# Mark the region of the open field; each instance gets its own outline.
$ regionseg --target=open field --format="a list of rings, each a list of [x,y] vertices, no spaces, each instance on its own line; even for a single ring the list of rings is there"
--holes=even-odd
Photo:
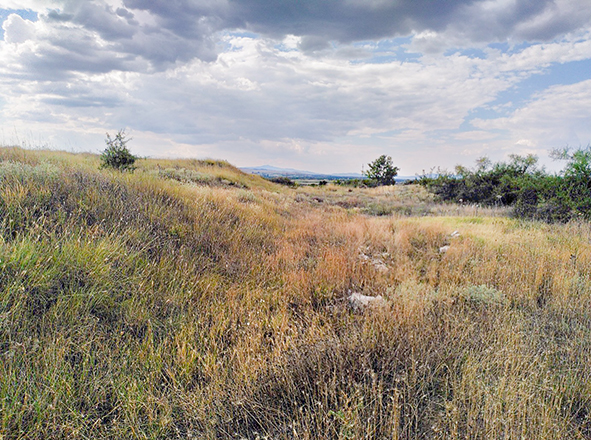
[[[289,189],[243,173],[225,162],[143,160],[134,174],[100,170],[98,156],[4,148],[0,152],[0,439],[187,439],[590,439],[591,431],[591,225],[582,222],[556,226],[508,218],[508,211],[438,204],[420,187],[351,189],[330,186]],[[381,304],[359,311],[351,310],[347,298],[353,292],[385,298]]]

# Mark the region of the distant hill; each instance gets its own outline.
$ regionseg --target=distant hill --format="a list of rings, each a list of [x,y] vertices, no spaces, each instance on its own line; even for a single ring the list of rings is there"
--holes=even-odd
[[[249,167],[241,168],[242,171],[253,174],[263,174],[284,175],[288,174],[307,175],[317,175],[318,173],[308,171],[298,170],[290,168],[281,168],[269,165],[261,165],[263,166]]]
[[[281,177],[288,177],[292,179],[334,180],[341,179],[360,179],[364,177],[361,173],[319,173],[289,168],[282,168],[269,165],[261,165],[263,166],[247,167],[242,167],[241,170],[246,173],[259,175],[266,178]],[[402,176],[397,176],[395,180],[400,182],[413,179],[416,177]]]
[[[290,168],[281,168],[268,165],[263,165],[261,166],[239,168],[244,172],[270,178],[275,177],[287,177],[295,179],[316,179],[320,180],[324,179],[329,180],[362,178],[363,176],[358,173],[345,173],[325,174],[302,170],[298,170]]]

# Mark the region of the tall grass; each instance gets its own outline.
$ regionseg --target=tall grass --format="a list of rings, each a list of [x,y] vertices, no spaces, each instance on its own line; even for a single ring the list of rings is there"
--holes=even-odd
[[[403,217],[394,215],[369,216],[333,202],[334,190],[290,190],[243,174],[225,163],[180,162],[140,164],[134,175],[99,171],[96,156],[0,149],[0,436],[5,439],[86,438],[410,439],[523,438],[585,439],[590,437],[591,285],[591,228],[586,222],[552,226],[484,215]],[[386,298],[382,306],[355,313],[345,298],[353,291]],[[388,195],[361,192],[338,195],[389,204]],[[159,172],[158,166],[184,175],[207,174],[210,180],[175,179]],[[220,176],[237,185],[218,184]]]

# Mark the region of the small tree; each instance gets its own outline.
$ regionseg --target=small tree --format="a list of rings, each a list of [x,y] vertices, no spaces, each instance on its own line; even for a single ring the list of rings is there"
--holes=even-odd
[[[100,157],[101,161],[101,168],[113,168],[122,171],[132,171],[136,169],[134,165],[137,158],[129,150],[126,145],[131,139],[126,139],[126,134],[124,130],[119,130],[113,139],[107,132],[105,141],[107,148],[102,153]]]
[[[368,170],[363,172],[368,179],[376,181],[380,185],[395,185],[395,177],[396,177],[400,168],[393,166],[392,158],[389,156],[383,155],[372,162],[368,164]]]

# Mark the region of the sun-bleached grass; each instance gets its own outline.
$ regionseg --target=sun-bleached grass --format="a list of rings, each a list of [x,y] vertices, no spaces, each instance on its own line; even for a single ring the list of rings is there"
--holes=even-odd
[[[591,435],[591,379],[589,369],[591,358],[591,227],[586,223],[551,225],[523,222],[473,208],[447,206],[443,217],[417,187],[351,191],[339,187],[287,189],[247,175],[226,164],[191,161],[149,162],[132,174],[99,171],[96,156],[0,148],[0,436],[6,439],[96,438],[445,439],[586,439]],[[350,292],[384,296],[384,304],[361,313],[350,310],[346,299]],[[206,184],[161,175],[158,167],[189,175],[194,172],[236,184]],[[382,206],[410,206],[410,212],[376,216],[364,208],[373,203]]]

